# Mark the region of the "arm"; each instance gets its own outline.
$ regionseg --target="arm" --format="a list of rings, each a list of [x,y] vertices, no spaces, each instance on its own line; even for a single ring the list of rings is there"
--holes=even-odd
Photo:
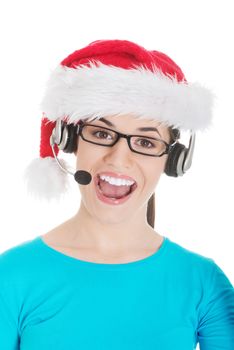
[[[200,350],[234,350],[234,289],[230,281],[218,265],[214,261],[210,280],[207,284],[207,295],[200,315],[197,333]]]
[[[0,349],[5,350],[18,350],[19,348],[18,329],[16,322],[16,321],[10,311],[10,309],[6,301],[2,292],[2,290],[0,290]]]
[[[16,297],[14,291],[13,283],[9,281],[11,281],[12,277],[11,272],[13,267],[5,262],[2,254],[0,254],[0,350],[16,350],[20,349],[19,345],[18,324],[18,317]]]

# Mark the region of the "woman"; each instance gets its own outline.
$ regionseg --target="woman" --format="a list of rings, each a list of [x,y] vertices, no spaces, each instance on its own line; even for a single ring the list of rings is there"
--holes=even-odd
[[[164,169],[167,156],[148,158],[147,154],[151,155],[164,151],[167,145],[163,142],[171,143],[171,138],[167,127],[160,126],[154,121],[143,121],[127,115],[104,118],[86,124],[82,129],[82,135],[78,139],[77,151],[74,152],[77,158],[76,169],[87,169],[91,172],[94,179],[91,186],[84,186],[80,188],[82,199],[78,213],[71,219],[42,237],[49,245],[65,247],[67,253],[80,258],[82,253],[82,259],[91,261],[116,262],[122,261],[126,262],[135,260],[153,253],[162,243],[163,237],[154,231],[146,219],[147,203],[156,186],[160,176]],[[132,138],[131,145],[137,151],[146,152],[144,156],[130,150],[125,138],[121,138],[113,147],[97,147],[93,142],[108,145],[116,139],[116,131],[124,131],[128,134],[140,134],[137,138]],[[151,131],[138,131],[140,127],[157,128],[159,132]],[[157,142],[153,139],[155,136],[162,140]],[[119,179],[119,185],[115,179]],[[76,251],[79,246],[79,252]]]
[[[186,249],[154,230],[154,192],[163,171],[170,176],[182,176],[191,164],[194,136],[188,149],[177,141],[182,129],[194,131],[204,129],[211,123],[211,93],[200,86],[187,83],[181,69],[166,55],[157,51],[149,51],[134,43],[122,40],[98,40],[68,56],[51,75],[42,104],[44,114],[41,127],[40,159],[34,160],[27,170],[27,184],[30,192],[39,195],[43,194],[47,199],[58,198],[67,190],[67,173],[71,173],[64,161],[57,159],[59,149],[76,155],[76,170],[74,177],[80,186],[81,202],[77,214],[51,231],[6,251],[0,257],[0,274],[1,278],[0,299],[0,347],[7,350],[16,349],[128,349],[193,350],[199,342],[200,350],[234,349],[234,292],[232,284],[214,260]]]

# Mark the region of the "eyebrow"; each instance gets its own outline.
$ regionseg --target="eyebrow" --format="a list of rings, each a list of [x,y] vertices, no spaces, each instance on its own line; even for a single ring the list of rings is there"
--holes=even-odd
[[[156,131],[160,136],[161,137],[162,137],[157,128],[155,127],[142,127],[135,129],[138,131]],[[102,117],[97,120],[103,121],[106,124],[111,127],[116,127],[113,123],[106,119]]]

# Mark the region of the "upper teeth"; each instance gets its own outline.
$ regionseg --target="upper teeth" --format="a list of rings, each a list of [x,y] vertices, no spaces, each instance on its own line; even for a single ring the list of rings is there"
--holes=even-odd
[[[108,176],[102,175],[100,175],[100,177],[101,179],[106,181],[113,185],[119,186],[128,185],[126,186],[131,186],[136,181],[132,181],[124,179],[116,178]]]

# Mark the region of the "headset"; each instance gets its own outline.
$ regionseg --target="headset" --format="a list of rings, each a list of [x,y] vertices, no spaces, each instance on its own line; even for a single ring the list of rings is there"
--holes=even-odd
[[[176,135],[176,141],[169,150],[168,157],[165,167],[164,172],[169,176],[176,177],[184,175],[187,170],[191,167],[195,143],[195,133],[190,129],[190,136],[189,145],[187,149],[185,145],[178,142],[180,135],[180,131],[177,129],[172,129],[174,137]],[[79,122],[77,125],[73,124],[67,124],[64,120],[58,119],[50,137],[50,144],[52,148],[53,153],[57,163],[62,170],[75,176],[75,180],[77,181],[76,177],[77,173],[74,174],[64,167],[58,159],[55,153],[54,146],[57,145],[59,149],[67,153],[71,153],[76,152],[77,148],[77,138],[80,134],[80,127]]]

